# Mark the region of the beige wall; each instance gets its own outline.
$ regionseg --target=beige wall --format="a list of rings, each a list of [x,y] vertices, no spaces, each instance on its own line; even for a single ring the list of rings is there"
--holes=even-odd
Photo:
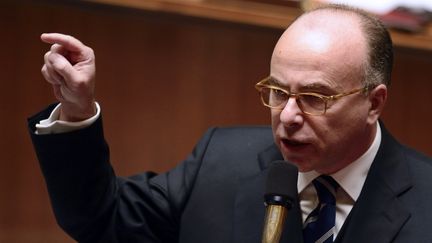
[[[97,99],[102,105],[106,135],[111,147],[112,161],[119,175],[127,175],[145,170],[164,171],[186,156],[202,133],[211,125],[268,124],[268,111],[261,106],[253,86],[256,81],[268,74],[269,60],[273,46],[282,30],[257,27],[156,13],[91,5],[58,3],[54,4],[42,3],[34,4],[0,3],[0,24],[2,32],[0,39],[1,52],[0,65],[1,69],[0,110],[0,144],[0,242],[16,243],[21,242],[73,242],[56,226],[43,180],[26,129],[26,118],[54,100],[50,87],[43,79],[40,73],[43,55],[49,46],[38,41],[41,32],[64,32],[75,36],[94,48],[97,56]],[[432,155],[432,146],[429,138],[432,133],[431,97],[432,83],[432,53],[407,49],[397,49],[395,72],[388,106],[384,116],[387,127],[403,142]]]

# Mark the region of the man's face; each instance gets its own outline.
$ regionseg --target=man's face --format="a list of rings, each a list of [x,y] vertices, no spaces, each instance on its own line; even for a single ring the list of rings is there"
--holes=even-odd
[[[328,109],[324,115],[316,116],[303,114],[296,102],[295,98],[290,98],[283,110],[272,109],[271,114],[274,139],[285,159],[294,163],[298,166],[300,171],[306,171],[315,170],[321,173],[333,173],[344,167],[356,159],[367,150],[373,139],[375,132],[375,123],[370,120],[370,110],[371,104],[367,96],[361,93],[356,93],[328,103]],[[276,84],[292,93],[305,92],[311,92],[326,95],[333,95],[350,91],[362,87],[362,65],[366,57],[366,46],[360,31],[353,29],[353,23],[346,22],[346,29],[333,28],[332,24],[340,24],[339,22],[331,22],[320,28],[307,28],[299,24],[295,24],[286,31],[277,44],[274,51],[271,64],[271,76]]]

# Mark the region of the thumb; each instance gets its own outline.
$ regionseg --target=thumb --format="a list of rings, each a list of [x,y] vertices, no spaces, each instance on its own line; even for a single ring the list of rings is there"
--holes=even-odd
[[[76,71],[68,60],[63,56],[57,53],[53,53],[49,56],[48,60],[51,64],[57,73],[62,76],[65,81],[68,82],[72,81],[76,75]]]

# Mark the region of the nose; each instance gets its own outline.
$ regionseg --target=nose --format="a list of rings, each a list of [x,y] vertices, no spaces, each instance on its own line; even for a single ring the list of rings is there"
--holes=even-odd
[[[287,103],[283,109],[280,114],[280,120],[282,124],[286,127],[297,127],[301,125],[304,121],[303,113],[297,103],[296,98],[292,97],[290,97],[287,102]]]

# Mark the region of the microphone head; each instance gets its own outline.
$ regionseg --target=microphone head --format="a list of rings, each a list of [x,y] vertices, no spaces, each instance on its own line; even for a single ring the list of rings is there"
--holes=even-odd
[[[298,196],[297,186],[298,174],[298,168],[293,164],[289,162],[280,160],[281,161],[276,161],[271,164],[268,173],[266,183],[265,195],[264,196],[266,205],[280,205],[284,206],[289,209],[291,208],[295,200]]]

